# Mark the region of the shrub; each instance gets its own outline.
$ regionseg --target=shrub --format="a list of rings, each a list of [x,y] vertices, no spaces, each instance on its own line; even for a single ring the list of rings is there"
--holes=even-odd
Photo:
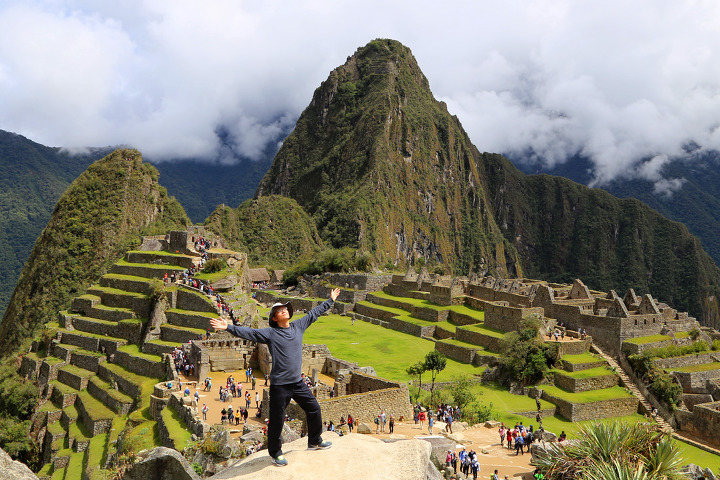
[[[661,401],[668,405],[671,410],[674,410],[679,404],[682,393],[682,388],[679,384],[675,383],[673,377],[664,372],[655,371],[650,375],[651,381],[648,389]]]
[[[203,271],[205,273],[216,273],[224,270],[227,266],[227,260],[218,258],[214,258],[208,260],[205,264]]]

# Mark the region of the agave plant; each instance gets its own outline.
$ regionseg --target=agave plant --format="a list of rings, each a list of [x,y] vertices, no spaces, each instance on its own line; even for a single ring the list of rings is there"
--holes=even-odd
[[[539,451],[533,460],[533,464],[543,471],[547,480],[589,479],[594,480],[673,480],[683,478],[678,472],[683,460],[672,440],[648,424],[630,424],[615,422],[613,423],[594,423],[580,427],[578,435],[579,439],[564,443],[545,444],[545,451]]]

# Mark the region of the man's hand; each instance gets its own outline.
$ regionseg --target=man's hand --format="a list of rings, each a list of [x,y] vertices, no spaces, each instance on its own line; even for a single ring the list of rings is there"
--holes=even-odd
[[[330,294],[330,297],[334,302],[336,299],[339,295],[341,290],[338,288],[336,288],[332,290]]]
[[[225,319],[221,318],[212,318],[214,319],[210,319],[210,323],[211,327],[217,330],[226,330],[228,326],[228,322]]]

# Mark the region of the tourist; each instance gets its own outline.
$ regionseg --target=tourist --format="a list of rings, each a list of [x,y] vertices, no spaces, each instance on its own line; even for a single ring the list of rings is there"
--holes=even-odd
[[[352,416],[350,415],[348,415],[348,419],[347,421],[349,432],[352,433],[354,424],[354,420]]]
[[[452,415],[448,413],[446,419],[446,425],[445,430],[451,434],[453,433],[452,431],[452,427],[453,419]]]
[[[493,475],[491,476],[491,480],[499,480],[498,471],[499,470],[495,469]]]
[[[231,325],[224,318],[214,318],[210,320],[211,326],[218,330],[225,330],[240,338],[268,345],[273,360],[271,373],[270,402],[268,432],[268,452],[274,464],[283,467],[289,463],[283,454],[281,436],[283,428],[286,407],[292,398],[305,411],[308,425],[308,449],[326,449],[331,447],[332,443],[322,440],[322,416],[319,403],[305,383],[301,381],[302,353],[304,331],[322,314],[329,310],[340,293],[340,288],[331,290],[330,298],[301,318],[290,323],[293,312],[292,304],[277,303],[272,306],[268,316],[270,327],[261,329]]]
[[[380,430],[381,432],[385,432],[385,428],[387,421],[387,416],[383,410],[381,410],[381,412],[379,416],[380,424]]]
[[[256,408],[259,408],[260,400],[259,392],[256,392],[255,396]]]
[[[422,427],[423,428],[426,415],[425,411],[423,411],[422,408],[419,414],[419,420],[421,428],[422,431]]]
[[[391,414],[389,420],[389,433],[392,434],[394,430],[394,423],[395,425],[394,415]]]
[[[207,419],[207,413],[209,409],[207,405],[204,402],[202,409],[201,409],[203,417],[203,421],[206,421]]]
[[[567,437],[565,432],[563,430],[558,438],[559,443],[560,442],[565,441]]]
[[[479,462],[476,456],[475,456],[472,461],[471,466],[473,477],[474,480],[477,480],[479,471],[480,471],[480,467]]]
[[[242,417],[242,410],[243,409],[239,408],[235,411],[234,418],[235,416],[235,424],[238,425],[239,425],[241,417]]]
[[[504,444],[505,437],[506,431],[504,424],[505,423],[501,423],[501,426],[498,431],[500,438],[500,445],[503,446]]]
[[[520,452],[521,454],[521,451],[524,456],[523,447],[523,438],[519,431],[517,437],[515,437],[515,445],[516,457]]]
[[[428,420],[428,432],[431,436],[433,433],[434,418],[431,415],[430,418]]]
[[[221,424],[225,424],[227,420],[227,411],[224,407],[221,411]]]

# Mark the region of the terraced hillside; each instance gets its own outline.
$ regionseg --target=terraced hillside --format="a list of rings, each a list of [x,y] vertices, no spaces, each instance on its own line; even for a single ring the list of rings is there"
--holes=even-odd
[[[390,284],[384,291],[367,293],[365,300],[356,303],[353,315],[355,319],[367,321],[401,332],[434,340],[436,349],[455,361],[475,365],[493,365],[497,363],[502,341],[508,332],[485,326],[484,321],[484,312],[466,305],[469,301],[463,299],[462,304],[440,305],[430,302],[431,293],[416,290],[404,292]],[[638,399],[618,385],[618,375],[610,369],[605,360],[589,353],[590,340],[571,339],[559,344],[560,367],[552,371],[554,383],[539,387],[544,406],[542,416],[558,414],[572,421],[630,415],[637,411]],[[517,412],[534,418],[537,412]],[[402,292],[412,296],[401,296]],[[547,342],[557,343],[551,339]]]
[[[158,425],[150,410],[151,397],[155,385],[174,373],[169,358],[162,357],[176,346],[205,334],[211,317],[220,315],[211,298],[186,285],[163,283],[164,274],[181,273],[198,261],[200,257],[162,252],[131,251],[83,295],[74,299],[71,310],[60,312],[58,321],[47,323],[49,342],[35,341],[33,351],[22,359],[21,374],[36,377],[43,388],[43,401],[33,420],[34,430],[39,433],[44,465],[38,476],[51,479],[102,478],[100,471],[117,455],[118,437],[123,435],[125,446],[141,448],[159,445]],[[158,315],[156,299],[161,296],[168,302],[163,315]],[[162,320],[149,321],[152,314]],[[168,414],[169,422],[177,417]],[[184,425],[173,425],[175,431]]]

